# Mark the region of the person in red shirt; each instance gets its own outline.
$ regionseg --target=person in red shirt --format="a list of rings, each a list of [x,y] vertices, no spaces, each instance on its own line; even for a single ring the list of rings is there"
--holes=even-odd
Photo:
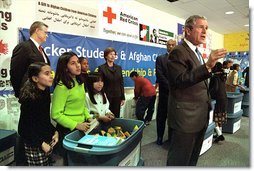
[[[136,101],[136,109],[135,114],[138,120],[140,120],[144,121],[146,125],[149,125],[153,115],[154,111],[154,106],[156,98],[156,90],[152,83],[146,78],[139,76],[137,72],[135,71],[134,71],[130,73],[130,78],[134,81],[135,85],[134,94],[135,95],[134,98]],[[147,109],[147,114],[145,118],[144,117],[146,111]]]

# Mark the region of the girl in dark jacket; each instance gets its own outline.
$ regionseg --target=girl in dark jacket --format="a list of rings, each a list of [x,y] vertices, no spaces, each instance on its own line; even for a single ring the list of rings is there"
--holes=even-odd
[[[40,166],[49,165],[49,156],[51,153],[53,148],[58,141],[58,133],[55,128],[51,123],[50,116],[50,94],[49,87],[53,84],[53,79],[50,66],[47,64],[42,62],[38,62],[30,65],[28,69],[28,79],[25,83],[20,92],[19,101],[21,105],[21,111],[18,128],[18,132],[24,141],[25,153],[28,165],[35,166]]]
[[[214,115],[213,119],[216,124],[215,131],[216,129],[217,136],[215,140],[215,142],[226,140],[222,134],[222,125],[225,121],[226,123],[227,115],[227,102],[228,104],[226,90],[225,84],[227,77],[226,73],[223,72],[223,68],[221,63],[219,62],[217,62],[215,66],[212,70],[213,75],[210,81],[209,87],[209,91],[212,99],[216,100],[215,108],[214,111]]]

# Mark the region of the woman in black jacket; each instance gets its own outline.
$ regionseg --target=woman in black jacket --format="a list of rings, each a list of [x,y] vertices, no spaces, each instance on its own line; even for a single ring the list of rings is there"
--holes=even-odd
[[[120,114],[120,107],[125,104],[124,103],[125,99],[124,90],[124,85],[121,66],[118,65],[114,63],[116,56],[116,52],[114,48],[110,47],[109,47],[104,50],[104,57],[106,61],[106,63],[98,67],[98,72],[100,72],[103,78],[104,82],[104,89],[110,104],[109,108],[115,116],[115,117],[119,118]]]

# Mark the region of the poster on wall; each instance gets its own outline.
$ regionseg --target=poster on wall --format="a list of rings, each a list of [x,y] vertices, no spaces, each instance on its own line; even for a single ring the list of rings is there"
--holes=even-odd
[[[98,10],[90,8],[84,6],[76,5],[69,3],[63,3],[59,1],[47,0],[39,0],[37,1],[36,12],[36,19],[42,21],[48,25],[49,25],[50,30],[57,30],[58,32],[69,33],[73,33],[83,35],[94,35],[92,36],[98,35],[99,26],[98,25]]]
[[[15,47],[16,43],[15,39],[10,39],[10,35],[16,35],[14,34],[18,32],[15,28],[15,18],[13,14],[14,9],[12,0],[3,0],[5,1],[0,1],[0,12],[1,16],[0,29],[1,34],[0,35],[0,129],[15,130],[17,130],[17,128],[19,117],[19,104],[17,98],[14,97],[14,93],[11,85],[10,78],[9,72],[10,74],[10,61],[12,53],[12,49]]]
[[[138,11],[135,11],[126,5],[127,1],[104,1],[99,4],[99,7],[100,30],[99,37],[103,37],[108,39],[119,40],[123,40],[127,41],[132,42],[139,40],[139,25],[140,15]]]

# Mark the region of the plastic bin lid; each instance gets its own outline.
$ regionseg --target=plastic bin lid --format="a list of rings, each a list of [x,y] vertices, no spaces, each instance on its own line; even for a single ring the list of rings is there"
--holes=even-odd
[[[208,125],[206,132],[209,132],[214,129],[216,125],[215,126],[215,122],[212,122],[212,123]]]
[[[249,92],[249,88],[244,88],[246,89],[240,89],[240,92],[247,93]]]
[[[229,113],[227,114],[227,118],[236,118],[240,117],[243,113],[243,112],[242,108],[241,110],[233,114]]]
[[[0,139],[2,139],[14,134],[16,134],[16,131],[12,130],[8,130],[0,129]]]
[[[242,106],[247,107],[249,107],[249,102],[244,102],[243,100],[242,105]]]
[[[144,122],[142,121],[130,119],[126,119],[116,118],[111,122],[117,125],[124,125],[126,126],[131,125],[132,129],[136,124],[139,128],[139,129],[132,133],[131,136],[124,140],[122,143],[111,146],[97,145],[91,145],[79,143],[77,142],[85,135],[80,134],[80,131],[76,130],[66,135],[63,141],[63,145],[67,150],[74,151],[82,153],[94,154],[99,155],[115,153],[119,151],[124,148],[127,148],[129,144],[134,143],[139,136],[141,138],[144,127]]]
[[[236,98],[243,97],[244,94],[243,93],[233,92],[227,92],[227,98]]]

